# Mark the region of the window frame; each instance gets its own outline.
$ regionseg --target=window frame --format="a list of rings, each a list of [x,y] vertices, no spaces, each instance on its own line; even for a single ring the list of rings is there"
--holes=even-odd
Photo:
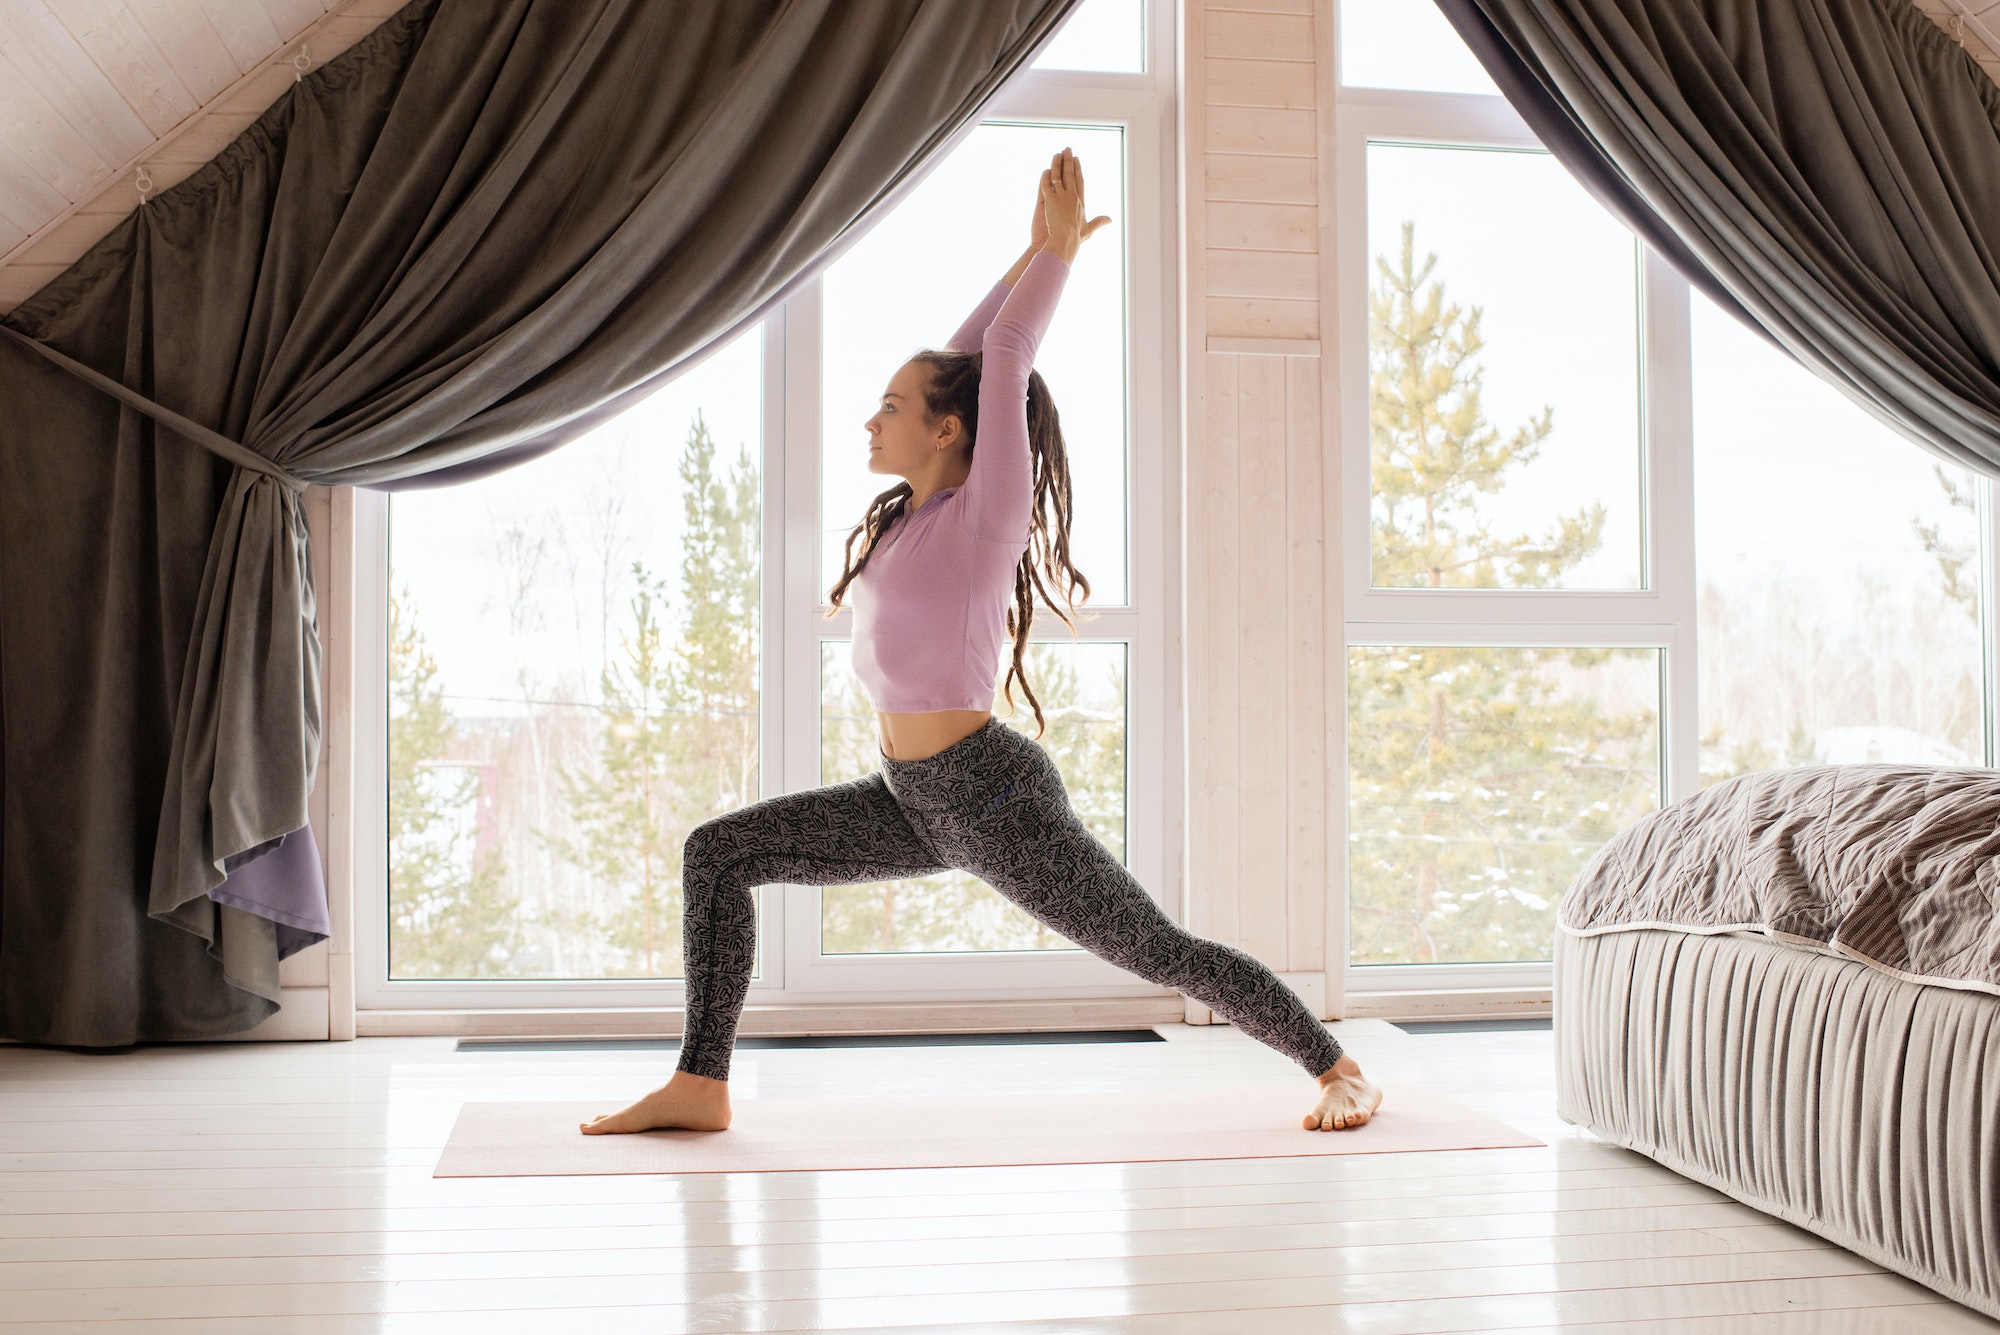
[[[1682,800],[1700,790],[1692,337],[1690,285],[1659,255],[1639,241],[1640,528],[1643,587],[1632,590],[1437,590],[1372,587],[1369,539],[1367,150],[1371,142],[1421,143],[1472,148],[1541,149],[1524,120],[1498,95],[1418,92],[1337,84],[1334,140],[1336,268],[1342,538],[1343,674],[1347,647],[1367,645],[1650,647],[1662,651],[1660,730],[1663,802]],[[1356,965],[1341,959],[1346,997],[1373,1012],[1369,999],[1392,993],[1466,993],[1468,1011],[1492,1008],[1481,993],[1511,995],[1552,987],[1553,963]],[[1996,652],[1995,590],[2000,571],[2000,516],[1991,479],[1977,474],[1985,765],[2000,755],[2000,652]],[[1337,785],[1340,811],[1349,813],[1351,772],[1343,729]],[[1340,860],[1340,913],[1351,904],[1348,859]]]
[[[1128,427],[1126,465],[1128,603],[1100,608],[1076,630],[1079,642],[1122,642],[1127,648],[1127,864],[1171,916],[1182,916],[1180,810],[1183,758],[1175,706],[1180,692],[1178,536],[1180,454],[1175,185],[1175,32],[1166,0],[1146,0],[1147,71],[1141,75],[1024,69],[987,104],[980,120],[1111,123],[1125,132],[1126,192],[1114,211],[1125,234]],[[763,539],[760,788],[762,797],[819,785],[820,643],[852,637],[850,611],[828,618],[819,574],[820,280],[816,276],[767,318],[761,329]],[[426,980],[388,977],[387,647],[389,496],[357,488],[353,508],[354,672],[353,681],[354,972],[356,1010],[444,1011],[497,1008],[537,1011],[682,1005],[686,991],[681,980],[583,979]],[[1173,996],[1079,950],[819,955],[820,888],[773,885],[758,890],[759,956],[748,999],[750,1005],[1151,998]],[[1047,613],[1037,619],[1034,641],[1067,642],[1069,629]],[[1012,256],[992,256],[996,275]]]
[[[1334,142],[1340,507],[1343,625],[1342,676],[1349,647],[1410,645],[1491,648],[1533,646],[1649,648],[1661,653],[1659,727],[1663,802],[1688,796],[1699,789],[1691,358],[1688,285],[1661,257],[1637,241],[1639,394],[1638,469],[1642,587],[1626,590],[1397,589],[1372,586],[1370,560],[1371,491],[1369,437],[1367,157],[1371,141],[1519,151],[1547,151],[1505,99],[1492,95],[1411,92],[1340,85],[1337,95]],[[1349,1000],[1396,992],[1518,992],[1552,986],[1552,962],[1356,965],[1349,956],[1339,962]],[[1337,780],[1341,811],[1351,813],[1348,736],[1343,729]],[[1340,862],[1340,913],[1351,911],[1350,861]]]

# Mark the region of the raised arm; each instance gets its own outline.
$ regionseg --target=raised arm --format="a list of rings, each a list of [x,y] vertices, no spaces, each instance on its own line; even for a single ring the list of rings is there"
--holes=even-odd
[[[1023,542],[1028,537],[1032,495],[1032,461],[1026,418],[1027,383],[1037,348],[1046,331],[1071,268],[1057,252],[1045,250],[1034,255],[984,332],[977,430],[968,480],[962,488],[961,521],[978,537],[992,541]]]
[[[1027,384],[1038,346],[1047,328],[1081,243],[1111,221],[1107,216],[1090,217],[1084,206],[1083,170],[1067,147],[1054,156],[1039,185],[1029,247],[1002,282],[1011,287],[984,333],[977,429],[969,475],[957,498],[960,521],[981,539],[1024,544],[1028,538],[1033,499],[1033,462],[1026,415]]]
[[[980,350],[985,332],[997,315],[1011,288],[1011,280],[1003,279],[995,284],[945,346],[951,351],[972,352]]]
[[[1048,242],[1048,227],[1039,190],[1031,223],[1031,241],[1027,248],[961,326],[946,346],[950,351],[975,352],[981,349],[985,331],[996,317],[1009,292],[1019,280],[1033,259]]]

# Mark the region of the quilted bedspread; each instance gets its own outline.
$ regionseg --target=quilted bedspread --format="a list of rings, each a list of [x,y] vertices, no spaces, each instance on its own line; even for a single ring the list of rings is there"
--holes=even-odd
[[[1846,955],[1913,981],[2000,994],[2000,770],[1875,764],[1822,766],[1756,773],[1725,781],[1629,825],[1601,849],[1570,886],[1557,912],[1560,927],[1575,936],[1657,927],[1704,934],[1751,930],[1790,944]]]

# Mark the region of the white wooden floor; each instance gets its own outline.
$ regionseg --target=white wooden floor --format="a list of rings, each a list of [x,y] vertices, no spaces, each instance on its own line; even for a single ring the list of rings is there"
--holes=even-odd
[[[0,1047],[0,1332],[611,1332],[853,1330],[1267,1333],[1499,1331],[1910,1332],[2000,1331],[1997,1325],[1856,1257],[1564,1125],[1554,1117],[1549,1034],[1407,1035],[1375,1020],[1333,1027],[1378,1080],[1428,1083],[1549,1141],[1548,1148],[1299,1159],[878,1172],[432,1180],[430,1171],[462,1100],[601,1099],[608,1110],[658,1079],[672,1063],[659,1053],[457,1053],[446,1039],[150,1048],[114,1056]],[[1135,1117],[1156,1089],[1279,1076],[1295,1067],[1228,1028],[1167,1027],[1161,1044],[739,1051],[731,1076],[735,1096],[962,1091],[967,1118],[981,1116],[981,1092],[1063,1087],[1132,1091]]]

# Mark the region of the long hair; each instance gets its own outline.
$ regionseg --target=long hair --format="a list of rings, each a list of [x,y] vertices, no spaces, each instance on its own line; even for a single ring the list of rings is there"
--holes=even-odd
[[[1024,662],[1038,594],[1075,633],[1077,604],[1088,599],[1090,583],[1071,563],[1069,550],[1072,492],[1065,445],[1055,404],[1040,373],[1030,371],[1026,409],[1033,478],[1029,544],[1015,571],[1015,605],[1008,611],[1006,625],[1014,645],[1011,665],[1002,685],[1005,701],[1013,708],[1012,686],[1017,680],[1034,714],[1037,739],[1045,732],[1046,718],[1026,675]],[[954,414],[963,426],[967,454],[975,450],[982,357],[976,352],[925,350],[910,358],[929,372],[924,397],[929,422]],[[878,495],[845,541],[842,574],[828,594],[833,611],[838,609],[848,585],[866,566],[881,534],[902,514],[913,489],[906,480]],[[1048,592],[1049,582],[1063,588],[1062,605]]]

